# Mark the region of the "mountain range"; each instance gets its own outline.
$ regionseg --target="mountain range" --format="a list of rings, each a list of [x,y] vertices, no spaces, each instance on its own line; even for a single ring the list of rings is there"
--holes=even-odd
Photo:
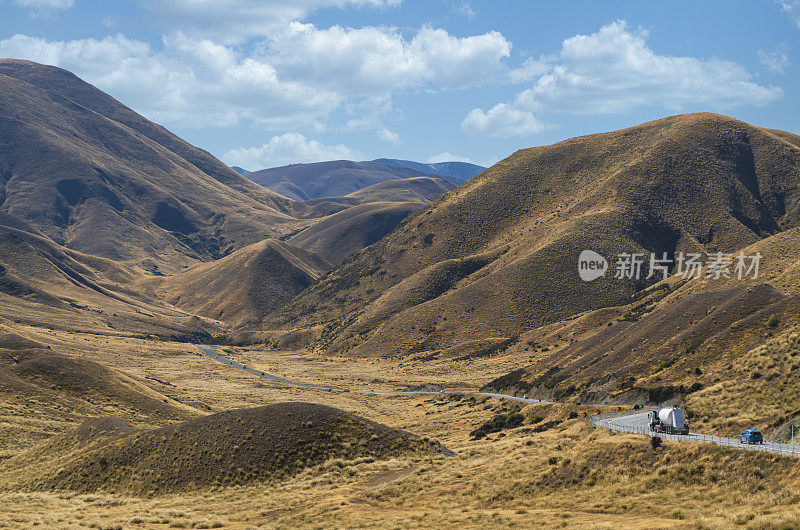
[[[302,337],[300,345],[321,355],[424,359],[480,359],[502,354],[516,359],[518,369],[490,384],[491,388],[596,400],[668,385],[676,388],[709,383],[693,376],[758,344],[767,321],[773,334],[797,324],[800,214],[800,136],[755,126],[719,114],[701,113],[672,116],[622,130],[569,139],[554,145],[523,149],[487,169],[461,163],[423,164],[387,159],[364,162],[339,161],[295,165],[240,174],[69,73],[30,62],[5,60],[0,62],[0,308],[17,323],[110,332],[255,343],[283,336]],[[661,278],[645,261],[641,277],[615,277],[610,273],[593,281],[580,280],[576,260],[587,249],[607,258],[613,269],[617,255],[667,256],[673,264],[680,254],[759,253],[764,257],[760,277],[747,279]]]
[[[205,152],[189,144],[65,70],[20,60],[1,60],[0,69],[0,222],[10,251],[1,253],[5,294],[25,294],[27,300],[44,297],[69,312],[77,308],[55,302],[63,297],[59,276],[65,275],[73,302],[82,308],[101,291],[95,284],[106,284],[108,298],[115,308],[120,298],[134,292],[169,313],[176,309],[164,307],[149,289],[184,270],[197,270],[193,266],[232,256],[231,262],[253,254],[253,245],[273,239],[279,262],[276,269],[260,269],[265,276],[251,278],[259,287],[270,281],[296,283],[279,288],[295,295],[308,280],[304,275],[285,277],[282,268],[314,271],[314,280],[336,263],[379,239],[407,216],[455,186],[437,177],[421,176],[414,170],[398,169],[403,178],[378,179],[380,186],[351,186],[346,189],[352,196],[331,197],[311,202],[288,198],[251,181]],[[195,306],[177,295],[175,306]],[[328,235],[348,241],[342,244],[324,240]],[[42,267],[58,270],[50,280]],[[116,271],[101,279],[98,265],[107,272]],[[304,247],[319,249],[326,258]],[[284,240],[294,236],[299,246]],[[19,301],[9,300],[10,308]]]
[[[534,388],[545,396],[562,387],[594,395],[616,391],[620,378],[644,378],[639,385],[655,385],[667,375],[675,387],[696,382],[685,373],[747,350],[759,341],[752,336],[773,316],[780,328],[797,324],[797,240],[800,223],[800,137],[786,132],[755,127],[723,115],[700,113],[665,118],[623,130],[571,139],[554,145],[521,150],[429,205],[374,245],[359,253],[264,321],[262,328],[319,328],[315,347],[334,355],[395,356],[428,359],[491,355],[496,345],[514,355],[529,357],[529,364],[509,379],[502,379],[491,388]],[[713,253],[760,252],[769,273],[748,281],[682,280],[649,275],[647,262],[640,278],[616,278],[611,274],[589,283],[578,277],[578,255],[587,248],[609,258],[625,254],[668,256],[695,253],[707,257]],[[651,381],[653,368],[663,363],[670,366]]]

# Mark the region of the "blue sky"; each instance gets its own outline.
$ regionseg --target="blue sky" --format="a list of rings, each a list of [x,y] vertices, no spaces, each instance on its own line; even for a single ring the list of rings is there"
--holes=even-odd
[[[227,162],[250,169],[339,158],[368,159],[390,157],[423,161],[462,160],[489,165],[520,148],[546,144],[579,135],[616,129],[681,112],[716,111],[759,125],[799,132],[800,0],[739,0],[696,2],[403,0],[0,0],[0,57],[23,58],[67,68],[148,117]]]

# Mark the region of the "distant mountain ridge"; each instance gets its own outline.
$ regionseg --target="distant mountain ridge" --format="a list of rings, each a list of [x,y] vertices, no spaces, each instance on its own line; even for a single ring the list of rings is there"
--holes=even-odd
[[[425,177],[446,181],[457,186],[486,169],[480,166],[459,162],[446,162],[434,164],[426,164],[410,161],[387,159],[360,162],[345,160],[341,160],[303,164],[295,164],[245,173],[246,177],[270,190],[297,201],[305,201],[327,197],[338,197],[347,196],[370,186],[396,180]]]
[[[437,175],[445,179],[458,185],[488,169],[479,165],[464,162],[454,161],[431,163],[421,163],[407,160],[389,159],[382,158],[374,161],[413,169],[430,174]]]

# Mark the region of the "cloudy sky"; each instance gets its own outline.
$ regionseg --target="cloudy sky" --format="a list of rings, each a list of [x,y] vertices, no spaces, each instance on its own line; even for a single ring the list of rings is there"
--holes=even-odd
[[[0,57],[23,58],[67,68],[144,115],[228,162],[252,170],[292,163],[336,159],[402,158],[420,161],[462,160],[488,165],[523,147],[546,144],[579,135],[616,129],[673,114],[696,111],[718,111],[758,125],[800,132],[800,0],[735,0],[699,2],[467,0],[0,0]]]

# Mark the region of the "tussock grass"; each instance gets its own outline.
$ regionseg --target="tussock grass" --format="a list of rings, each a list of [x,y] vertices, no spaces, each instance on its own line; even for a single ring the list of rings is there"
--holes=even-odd
[[[719,381],[707,388],[693,394],[686,399],[694,422],[708,429],[727,434],[738,434],[742,429],[757,428],[769,432],[800,416],[800,344],[800,329],[793,326],[734,360],[717,375]],[[787,439],[787,433],[785,428],[776,432],[776,439]]]

